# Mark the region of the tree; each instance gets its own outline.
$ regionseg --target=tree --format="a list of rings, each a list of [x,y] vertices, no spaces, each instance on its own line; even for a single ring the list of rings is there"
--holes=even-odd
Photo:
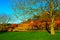
[[[6,28],[10,27],[9,26],[8,22],[11,20],[9,16],[2,14],[4,15],[0,15],[0,31],[6,31]]]
[[[36,0],[35,1],[33,0],[15,0],[17,1],[13,0],[12,0],[12,4],[13,4],[12,8],[14,11],[14,17],[15,15],[17,19],[18,17],[18,19],[23,21],[24,20],[25,22],[26,16],[30,16],[30,17],[26,19],[28,19],[32,17],[32,16],[39,14],[37,15],[41,15],[40,10],[41,10],[39,6],[39,8],[35,8],[31,7],[34,6],[37,7],[36,4],[37,3]],[[38,14],[36,14],[36,13],[37,13]],[[21,16],[22,16],[22,17],[21,18]],[[32,5],[32,6],[31,6],[31,5]]]
[[[0,18],[0,24],[6,24],[10,21],[10,17],[8,17],[5,15],[1,15]]]
[[[50,20],[51,20],[50,25],[50,29],[51,35],[54,35],[55,34],[54,27],[55,25],[54,20],[56,15],[55,15],[54,11],[59,9],[56,9],[59,7],[58,4],[59,3],[58,0],[45,0],[47,3],[48,4],[46,8],[47,8],[47,10]],[[45,17],[44,16],[44,18],[45,18]]]
[[[50,30],[52,35],[54,35],[55,34],[54,29],[54,21],[55,15],[53,15],[54,7],[53,0],[50,0],[50,13],[49,13],[51,21],[50,28],[51,26],[51,30]]]
[[[41,16],[41,14],[43,14],[43,12],[47,11],[48,12],[48,15],[47,18],[50,18],[51,21],[51,23],[50,23],[51,34],[53,35],[54,34],[54,25],[55,23],[54,22],[55,15],[54,15],[55,13],[54,13],[54,10],[59,10],[57,8],[59,8],[59,5],[60,3],[59,3],[60,1],[59,0],[14,0],[12,2],[13,3],[12,9],[14,10],[15,14],[16,17],[21,20],[20,16],[22,15],[24,17],[22,18],[23,21],[23,18],[25,18],[26,17],[26,15],[30,15],[30,18],[36,15],[38,15]],[[37,6],[39,2],[39,6]],[[46,17],[44,17],[45,19]],[[35,6],[33,7],[33,6]],[[45,15],[44,15],[45,16]]]
[[[58,10],[56,9],[58,6],[58,0],[50,0],[49,5],[50,5],[49,8],[49,13],[51,21],[50,26],[51,31],[50,29],[51,33],[51,35],[54,35],[55,34],[54,27],[55,25],[54,20],[56,15],[53,14],[55,14],[54,11],[54,10]]]

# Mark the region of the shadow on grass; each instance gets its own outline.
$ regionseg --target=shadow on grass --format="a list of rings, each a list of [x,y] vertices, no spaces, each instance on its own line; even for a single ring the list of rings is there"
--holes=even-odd
[[[51,33],[49,30],[49,28],[47,22],[48,21],[44,21],[46,22],[46,29],[49,34]]]
[[[47,27],[46,28],[47,32],[50,34],[51,33]]]
[[[0,34],[6,33],[8,31],[0,31]]]

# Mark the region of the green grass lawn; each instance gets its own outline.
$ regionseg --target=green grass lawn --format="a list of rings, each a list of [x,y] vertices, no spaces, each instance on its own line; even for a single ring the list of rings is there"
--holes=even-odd
[[[48,32],[0,32],[0,40],[60,40],[60,32],[56,32],[54,36],[49,34]]]

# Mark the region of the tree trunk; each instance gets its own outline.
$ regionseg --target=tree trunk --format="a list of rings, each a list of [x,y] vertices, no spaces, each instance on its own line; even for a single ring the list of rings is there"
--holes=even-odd
[[[53,0],[50,0],[50,20],[51,18],[50,29],[51,35],[54,35],[55,34],[54,27],[54,19],[55,17],[53,13],[54,11],[54,7]]]
[[[51,35],[54,35],[55,34],[54,27],[55,26],[54,19],[54,15],[51,19],[50,29]]]

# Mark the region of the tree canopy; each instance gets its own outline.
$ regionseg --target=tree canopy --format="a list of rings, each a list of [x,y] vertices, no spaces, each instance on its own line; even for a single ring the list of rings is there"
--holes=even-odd
[[[15,15],[17,19],[18,18],[20,20],[25,21],[25,20],[33,17],[34,16],[38,16],[36,15],[41,16],[43,12],[48,11],[46,12],[50,13],[52,5],[53,5],[54,9],[53,7],[53,11],[55,10],[59,10],[60,9],[60,5],[58,4],[60,4],[60,0],[51,0],[53,1],[47,0],[11,0],[12,4],[12,8],[14,11],[14,17]],[[50,4],[51,3],[53,4]],[[54,13],[55,12],[53,12],[53,13]]]

